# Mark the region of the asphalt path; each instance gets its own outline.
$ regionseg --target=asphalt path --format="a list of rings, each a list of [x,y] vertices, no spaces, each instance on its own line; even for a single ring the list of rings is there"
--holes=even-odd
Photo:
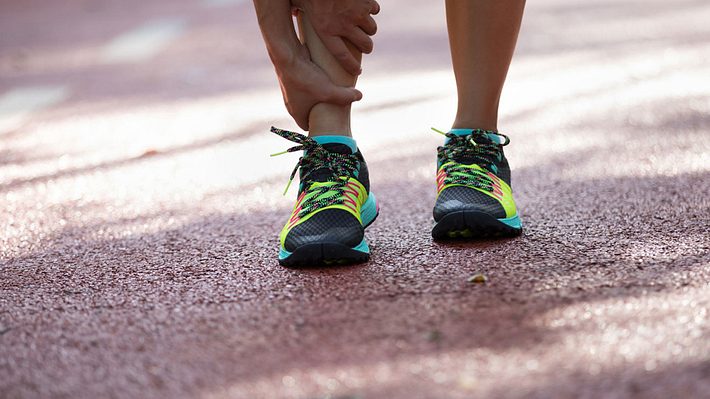
[[[501,106],[501,130],[512,138],[506,152],[513,169],[513,187],[526,231],[516,239],[445,244],[431,242],[435,149],[442,139],[428,127],[449,128],[454,113],[455,95],[441,1],[383,0],[374,54],[366,57],[360,87],[366,97],[354,107],[354,131],[371,170],[373,190],[383,204],[380,217],[367,233],[373,260],[358,266],[292,270],[277,265],[277,234],[288,215],[296,193],[281,194],[297,155],[268,158],[291,144],[267,132],[271,124],[292,130],[248,0],[125,1],[27,0],[0,3],[0,398],[477,398],[701,398],[710,392],[710,48],[710,3],[697,0],[634,0],[624,1],[538,0],[528,4],[520,40]],[[477,273],[488,277],[484,285],[468,282]]]

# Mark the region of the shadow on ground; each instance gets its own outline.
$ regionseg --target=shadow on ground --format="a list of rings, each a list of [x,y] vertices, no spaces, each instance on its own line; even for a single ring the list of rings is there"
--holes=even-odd
[[[387,204],[380,219],[369,232],[374,259],[366,265],[300,271],[280,268],[276,261],[276,233],[287,210],[202,217],[172,229],[118,239],[93,239],[103,226],[69,226],[41,245],[42,251],[3,261],[2,270],[11,271],[3,281],[3,348],[13,349],[5,393],[25,395],[33,388],[18,382],[30,375],[38,386],[53,386],[56,392],[72,392],[81,384],[89,384],[110,370],[113,384],[127,383],[175,393],[210,391],[287,374],[293,370],[326,370],[346,364],[357,369],[429,354],[458,353],[483,348],[498,352],[554,345],[561,330],[551,331],[536,323],[537,317],[561,306],[695,286],[692,276],[708,259],[705,209],[697,209],[693,200],[706,193],[709,173],[647,178],[613,178],[575,182],[542,182],[544,192],[522,194],[527,232],[519,239],[455,245],[437,245],[429,239],[431,194],[429,185],[417,179],[379,186],[379,195]],[[56,382],[50,369],[27,369],[38,361],[35,356],[64,365],[64,373],[78,378]],[[555,173],[539,168],[517,172],[520,180],[537,180]],[[486,273],[491,283],[475,287],[466,281],[472,273]],[[685,193],[668,206],[669,197],[661,192]],[[686,366],[695,373],[708,371],[702,364]],[[110,385],[101,392],[120,392],[120,385]],[[547,387],[536,387],[532,392],[543,396]],[[583,377],[586,385],[594,386],[596,378]],[[35,349],[20,349],[30,338]],[[151,367],[162,377],[153,381]]]

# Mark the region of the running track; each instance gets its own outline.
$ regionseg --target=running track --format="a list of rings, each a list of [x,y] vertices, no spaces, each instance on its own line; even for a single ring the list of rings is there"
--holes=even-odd
[[[542,0],[529,2],[519,46],[503,99],[501,128],[513,139],[506,152],[513,166],[513,184],[526,227],[524,236],[512,240],[443,245],[431,241],[435,146],[442,140],[429,127],[448,128],[453,115],[454,92],[440,1],[384,0],[374,54],[366,58],[361,86],[366,98],[354,108],[354,128],[370,166],[374,189],[383,203],[381,218],[367,231],[374,257],[369,264],[346,268],[287,270],[275,262],[277,235],[296,194],[280,195],[297,156],[267,157],[290,146],[267,131],[272,124],[291,129],[248,1],[213,0],[135,1],[23,0],[0,3],[0,398],[428,398],[521,397],[698,398],[710,392],[710,24],[710,3],[697,0],[638,0],[620,1]],[[476,272],[490,279],[484,286],[466,282]]]

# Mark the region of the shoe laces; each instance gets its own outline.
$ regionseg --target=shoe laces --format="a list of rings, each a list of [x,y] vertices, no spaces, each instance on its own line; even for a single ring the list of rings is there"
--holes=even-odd
[[[448,133],[432,128],[436,132],[445,136],[448,140],[446,144],[437,148],[438,157],[439,161],[446,173],[445,184],[453,184],[471,186],[487,190],[493,190],[491,178],[485,172],[470,168],[466,165],[475,164],[497,176],[498,170],[497,163],[501,162],[503,158],[502,147],[510,143],[509,137],[496,131],[480,129],[474,129],[469,135],[459,135]],[[504,138],[504,143],[497,143],[488,136],[492,134]]]
[[[277,128],[271,126],[271,132],[290,141],[299,144],[282,152],[271,154],[272,157],[298,151],[303,151],[303,155],[299,159],[290,176],[283,194],[286,194],[297,172],[301,169],[300,182],[306,182],[313,179],[315,171],[319,172],[318,181],[323,183],[315,186],[303,184],[302,189],[306,190],[299,217],[328,206],[341,204],[345,201],[344,191],[350,179],[354,176],[359,164],[358,157],[354,154],[345,154],[329,151],[313,139],[305,135]]]

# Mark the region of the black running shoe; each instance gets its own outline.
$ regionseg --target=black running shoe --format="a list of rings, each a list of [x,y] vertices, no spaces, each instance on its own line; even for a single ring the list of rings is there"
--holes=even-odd
[[[437,198],[433,213],[436,224],[431,232],[434,239],[466,238],[481,238],[503,236],[516,236],[522,233],[522,222],[517,212],[510,185],[510,169],[502,148],[510,142],[508,137],[495,131],[475,129],[469,134],[461,135],[437,131],[447,137],[446,145],[438,147]]]
[[[279,263],[285,266],[300,266],[357,263],[367,261],[371,253],[364,235],[364,229],[372,223],[378,215],[379,209],[375,196],[370,192],[368,169],[360,150],[354,153],[348,145],[336,143],[320,144],[308,136],[271,127],[271,132],[299,144],[285,152],[304,151],[290,178],[289,185],[298,170],[300,174],[300,182],[297,200],[290,217],[280,234]]]

